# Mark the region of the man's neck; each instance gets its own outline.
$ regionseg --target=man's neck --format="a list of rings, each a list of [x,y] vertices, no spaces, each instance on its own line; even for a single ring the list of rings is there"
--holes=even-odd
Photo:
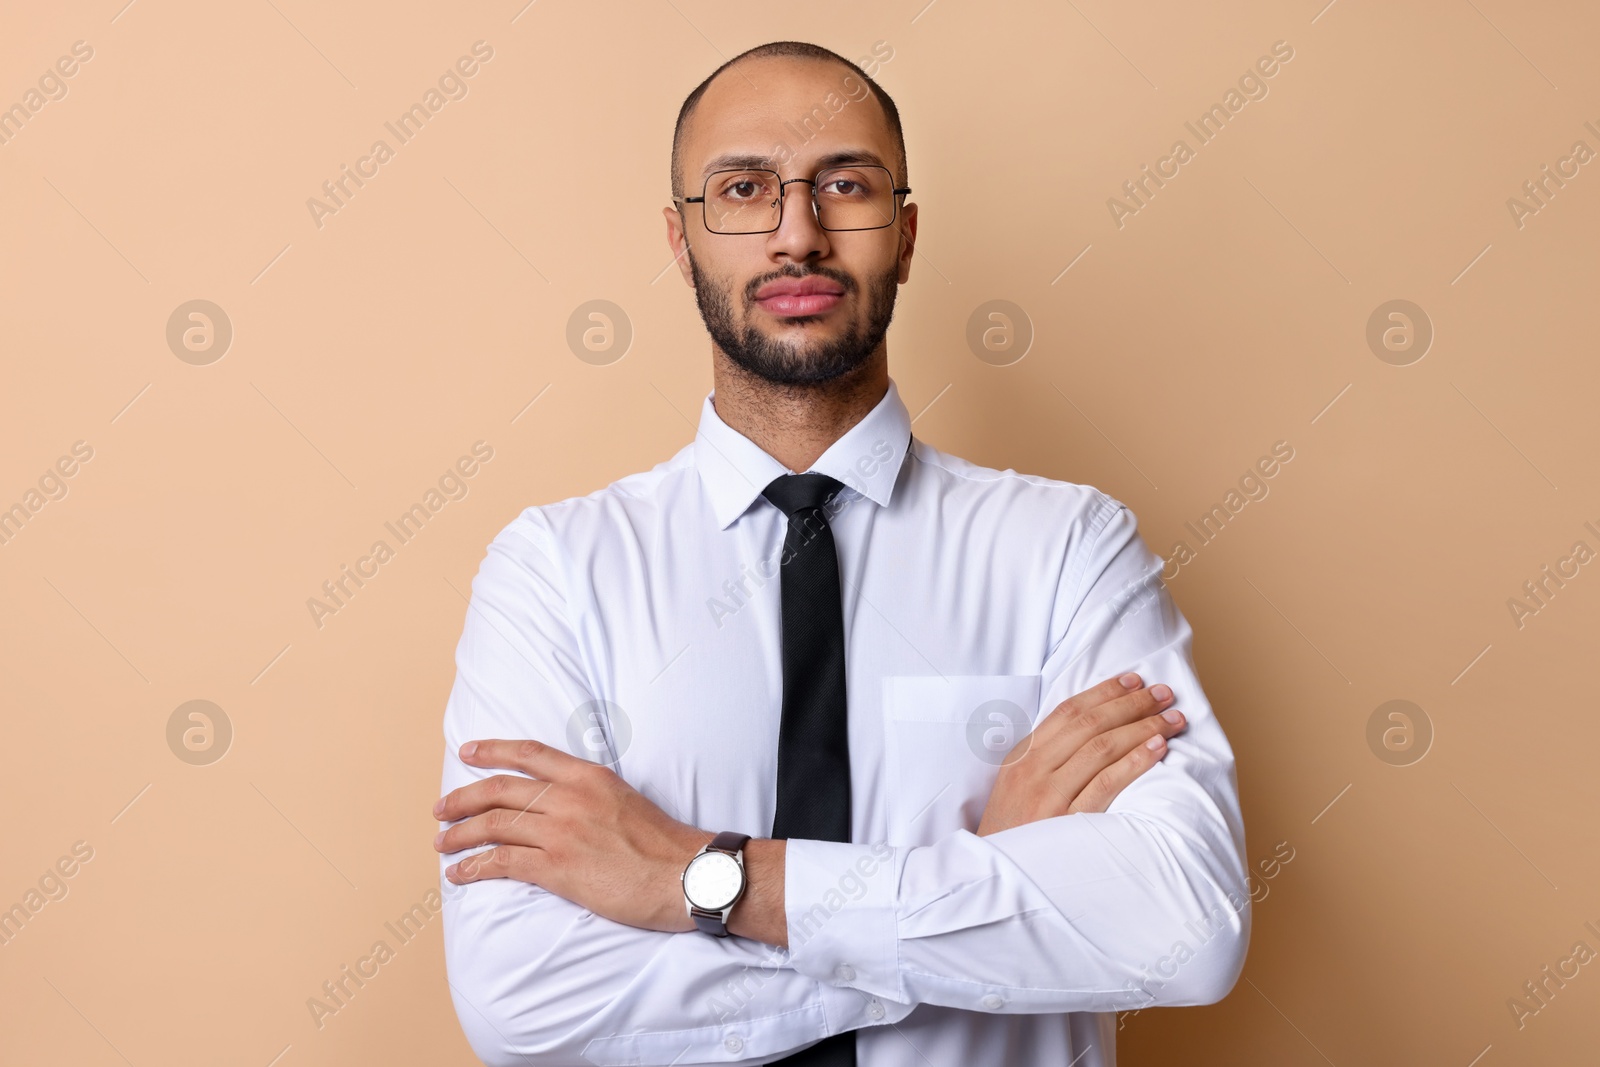
[[[713,358],[714,408],[723,422],[761,447],[791,471],[805,472],[828,448],[868,414],[883,399],[889,384],[886,347],[882,347],[859,369],[832,381],[818,385],[796,386],[777,385],[748,373],[717,350]]]

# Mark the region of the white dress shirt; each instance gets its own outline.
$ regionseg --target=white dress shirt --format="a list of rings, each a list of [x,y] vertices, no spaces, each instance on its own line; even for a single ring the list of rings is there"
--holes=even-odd
[[[489,1065],[764,1064],[844,1029],[857,1031],[859,1067],[1114,1066],[1117,1010],[1219,1001],[1242,971],[1251,919],[1233,753],[1195,674],[1189,625],[1161,583],[1161,566],[1125,505],[1090,486],[977,466],[912,439],[908,413],[892,381],[884,398],[810,467],[847,485],[831,524],[838,549],[847,655],[852,842],[788,841],[785,882],[788,950],[744,938],[647,931],[602,918],[538,886],[503,878],[443,887],[446,964],[455,1007],[472,1048]],[[525,509],[492,541],[474,581],[445,716],[444,792],[502,771],[464,766],[456,750],[472,738],[536,738],[614,768],[671,816],[702,829],[768,836],[773,825],[782,688],[779,567],[787,520],[760,492],[787,468],[721,420],[707,395],[695,440],[665,462],[585,496]],[[1062,701],[1126,670],[1171,687],[1188,722],[1159,761],[1101,812],[1053,817],[980,838],[975,833],[1005,750]],[[441,870],[481,848],[441,856]]]

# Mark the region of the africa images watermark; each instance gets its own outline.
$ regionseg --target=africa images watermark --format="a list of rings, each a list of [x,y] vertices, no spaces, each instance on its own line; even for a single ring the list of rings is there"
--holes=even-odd
[[[62,454],[36,481],[37,488],[26,489],[19,501],[0,511],[0,545],[8,545],[22,530],[26,524],[50,502],[65,499],[70,489],[67,481],[79,472],[81,464],[87,464],[94,456],[94,449],[87,441],[79,439],[71,445],[70,455]]]
[[[727,601],[714,595],[707,598],[706,604],[716,628],[720,630],[728,618],[737,614],[755,598],[794,556],[786,535],[783,547],[760,558],[753,566],[747,562],[741,564],[739,576],[725,580],[721,590]],[[831,526],[832,521],[849,503],[860,498],[860,490],[850,483],[855,479],[849,475],[843,480],[850,493],[842,491],[827,499],[820,507],[821,519],[814,511],[801,519],[801,549],[820,533],[825,522]],[[878,439],[873,442],[870,452],[858,458],[853,470],[863,478],[870,478],[884,465],[893,459],[893,450],[887,441]],[[753,591],[748,584],[753,581],[756,587]]]
[[[392,522],[387,521],[383,524],[400,546],[410,543],[430,520],[440,512],[448,502],[463,500],[469,493],[468,480],[480,471],[480,463],[486,464],[494,458],[494,448],[485,441],[479,440],[472,445],[471,456],[463,455],[428,488],[420,502],[415,503]],[[368,581],[379,575],[382,566],[394,558],[397,550],[381,538],[371,544],[368,554],[358,557],[353,566],[342,563],[338,577],[322,582],[322,591],[326,599],[308,597],[305,603],[312,621],[318,630],[323,628],[325,618],[342,611]]]
[[[448,102],[464,99],[470,91],[467,80],[479,73],[481,64],[489,62],[494,56],[494,48],[482,40],[473,43],[470,56],[462,55],[437,78],[437,87],[428,87],[419,102],[415,102],[393,121],[383,123],[399,147],[409,143]],[[379,174],[381,166],[394,158],[397,149],[381,138],[373,142],[367,154],[356,159],[354,168],[341,163],[339,176],[322,183],[323,200],[313,195],[305,203],[317,230],[323,229],[325,217],[338,214],[364,185]]]
[[[1197,557],[1199,550],[1209,545],[1234,521],[1250,502],[1264,501],[1271,491],[1268,481],[1277,475],[1295,456],[1294,448],[1285,440],[1274,442],[1270,455],[1261,456],[1238,480],[1238,488],[1229,490],[1220,503],[1214,504],[1197,522],[1187,522],[1184,527],[1196,538],[1197,546],[1192,548],[1185,539],[1175,542],[1166,559],[1162,577],[1170,581]]]
[[[382,938],[375,941],[366,955],[359,957],[353,965],[342,964],[336,977],[322,982],[322,994],[307,997],[306,1006],[317,1029],[323,1030],[327,1018],[337,1014],[349,1005],[359,991],[380,973],[381,967],[394,959],[399,949],[415,939],[431,919],[441,911],[443,903],[438,889],[430,886],[422,896],[422,903],[415,903],[396,920],[382,924],[399,945],[392,946]]]
[[[0,913],[0,947],[8,946],[48,903],[64,900],[70,892],[68,881],[78,873],[82,864],[86,864],[94,858],[94,848],[84,840],[78,840],[71,846],[71,855],[62,855],[37,879],[37,888],[31,887],[23,894],[21,900]]]
[[[1273,44],[1270,55],[1263,55],[1237,80],[1237,88],[1230,87],[1219,101],[1193,121],[1186,121],[1183,126],[1196,140],[1195,148],[1182,138],[1175,139],[1167,155],[1157,158],[1153,168],[1148,164],[1143,165],[1139,176],[1124,182],[1122,186],[1126,201],[1115,196],[1107,198],[1106,205],[1111,220],[1119,230],[1125,227],[1126,219],[1140,212],[1165,184],[1179,175],[1183,166],[1195,158],[1199,149],[1214,140],[1249,102],[1264,100],[1270,91],[1267,81],[1279,73],[1281,66],[1294,58],[1294,51],[1287,41],[1279,40]]]
[[[800,145],[808,144],[833,117],[842,112],[851,103],[860,103],[870,95],[869,87],[850,72],[841,79],[842,94],[831,91],[796,122],[785,122],[786,128],[796,136]],[[868,77],[875,77],[882,64],[892,61],[895,53],[892,45],[881,39],[874,42],[871,54],[854,61]],[[788,164],[796,154],[786,142],[778,142],[772,149],[770,158],[774,166]]]
[[[1581,172],[1581,168],[1596,157],[1596,151],[1580,138],[1572,143],[1568,155],[1558,158],[1554,169],[1548,164],[1542,164],[1540,175],[1523,183],[1521,196],[1507,197],[1506,207],[1516,228],[1521,231],[1526,224],[1526,219],[1539,213],[1568,181],[1577,177]],[[1584,127],[1600,139],[1600,130],[1593,121],[1585,121]]]
[[[1519,630],[1524,629],[1527,619],[1541,612],[1565,585],[1581,573],[1580,568],[1596,558],[1596,552],[1582,539],[1574,542],[1566,555],[1557,558],[1553,566],[1547,563],[1542,566],[1539,575],[1523,582],[1523,596],[1507,598],[1506,605],[1514,625]],[[1593,522],[1586,521],[1583,527],[1600,540],[1600,531]]]
[[[86,63],[94,57],[94,49],[87,41],[77,40],[71,47],[71,55],[62,55],[38,77],[35,87],[28,88],[17,101],[0,111],[0,148],[8,145],[47,104],[65,99],[70,91],[67,81],[79,72],[81,64]]]
[[[1138,1008],[1118,1013],[1118,1029],[1125,1025],[1125,1021],[1156,1000],[1156,991],[1176,976],[1183,965],[1194,958],[1198,949],[1202,948],[1229,925],[1229,916],[1219,903],[1208,913],[1185,922],[1184,927],[1196,942],[1194,948],[1181,938],[1175,941],[1169,953],[1157,960],[1153,968],[1150,964],[1141,965],[1142,979],[1128,979],[1125,988],[1128,993],[1143,993],[1148,999]],[[1253,871],[1247,873],[1247,895],[1242,897],[1230,890],[1227,896],[1229,905],[1236,916],[1253,902],[1258,903],[1266,899],[1272,888],[1264,883],[1277,877],[1295,857],[1297,851],[1285,840],[1275,844],[1273,855],[1257,862],[1261,873],[1259,880]]]
[[[822,898],[800,912],[801,917],[790,926],[799,943],[792,942],[788,950],[769,945],[760,962],[744,968],[735,976],[725,980],[718,994],[711,997],[709,1005],[719,1025],[738,1015],[753,999],[757,990],[783,970],[788,953],[806,943],[849,901],[859,901],[868,891],[868,881],[881,871],[892,871],[895,850],[883,841],[870,846],[870,854],[859,857],[852,866],[847,867],[836,883]]]
[[[1529,979],[1523,983],[1524,996],[1507,997],[1506,1006],[1519,1030],[1525,1029],[1528,1020],[1542,1012],[1565,986],[1567,982],[1579,976],[1581,968],[1596,957],[1596,951],[1583,940],[1578,940],[1573,945],[1570,953],[1553,964],[1545,964],[1538,973],[1537,980]],[[1583,924],[1588,932],[1600,939],[1600,929],[1592,919]]]

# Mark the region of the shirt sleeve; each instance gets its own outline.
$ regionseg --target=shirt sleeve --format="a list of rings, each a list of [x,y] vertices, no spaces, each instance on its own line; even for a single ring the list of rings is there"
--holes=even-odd
[[[787,847],[786,892],[790,963],[823,983],[847,984],[899,1004],[930,1003],[990,1013],[1108,1012],[1133,1008],[1214,1003],[1229,993],[1243,968],[1250,927],[1250,902],[1233,752],[1198,680],[1191,652],[1192,630],[1161,581],[1162,562],[1140,538],[1133,513],[1103,493],[1083,536],[1087,551],[1063,565],[1049,650],[1042,668],[1040,718],[1066,699],[1107,678],[1131,670],[1148,684],[1169,684],[1188,725],[1169,740],[1166,755],[1119,794],[1104,813],[1075,813],[1037,821],[983,837],[959,828],[930,845],[910,847],[791,840]],[[885,876],[853,880],[850,894],[836,891],[853,866],[875,856],[872,849],[888,850]]]
[[[443,878],[444,868],[491,845],[440,856],[445,962],[453,1003],[472,1050],[490,1067],[596,1064],[751,1064],[769,1061],[834,1033],[899,1021],[909,1010],[852,989],[820,983],[789,966],[787,951],[744,938],[647,931],[602,918],[539,886],[503,878],[456,885]],[[529,508],[493,540],[475,578],[456,658],[457,672],[442,721],[445,743],[441,795],[475,780],[512,771],[470,767],[457,757],[462,743],[481,738],[536,738],[571,752],[589,744],[572,740],[573,730],[608,729],[587,712],[595,698],[566,606],[565,586],[546,521],[537,508]]]

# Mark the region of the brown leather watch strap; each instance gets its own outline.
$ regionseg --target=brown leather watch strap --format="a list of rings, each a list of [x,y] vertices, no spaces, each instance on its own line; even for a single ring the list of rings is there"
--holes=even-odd
[[[702,932],[714,936],[724,938],[730,936],[719,914],[705,912],[695,909],[692,913],[696,927]]]
[[[732,853],[737,852],[751,839],[751,835],[728,831],[718,832],[706,847]]]

